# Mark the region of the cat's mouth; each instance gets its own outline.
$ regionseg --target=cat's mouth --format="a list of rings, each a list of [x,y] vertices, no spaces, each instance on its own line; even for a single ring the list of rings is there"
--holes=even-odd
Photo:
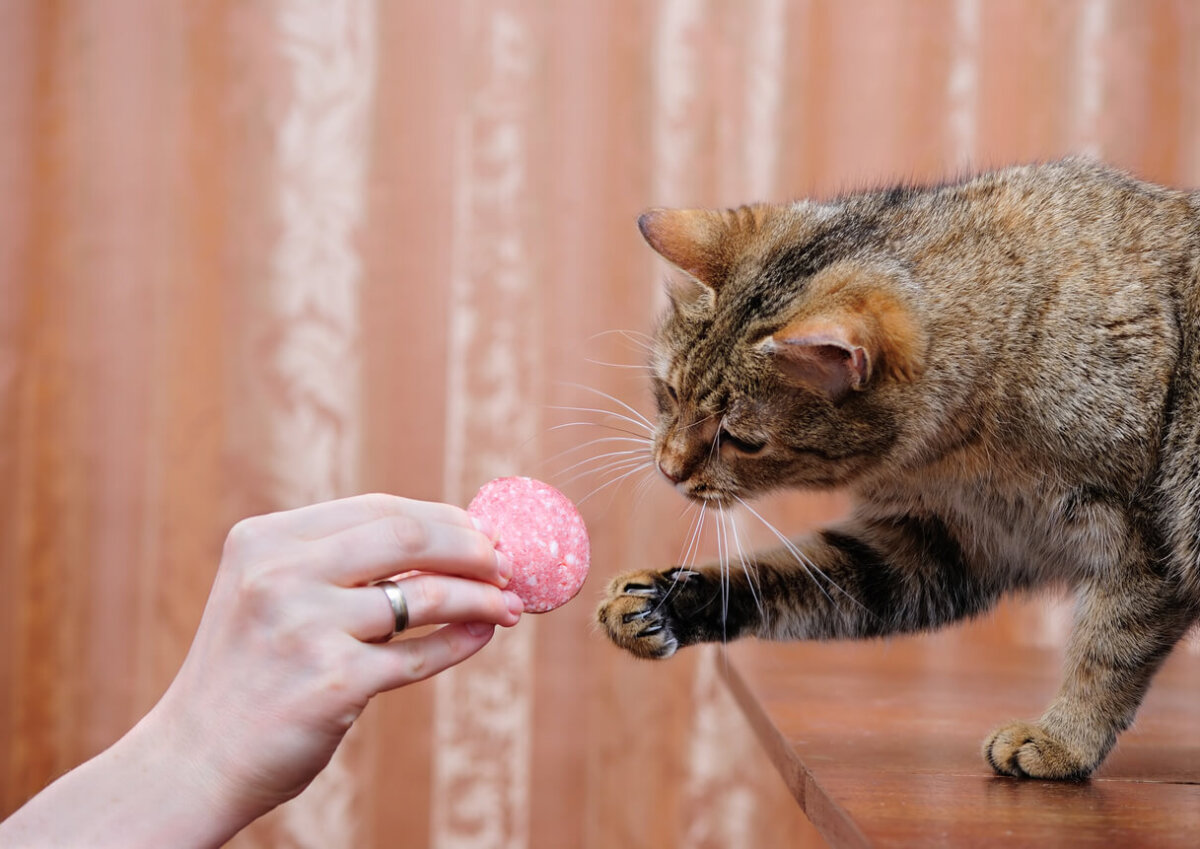
[[[704,476],[689,476],[681,479],[670,473],[660,462],[659,467],[662,477],[669,481],[680,494],[692,501],[722,509],[732,507],[739,499],[739,493],[715,485]]]
[[[737,502],[737,497],[732,494],[715,490],[704,485],[698,485],[686,489],[677,485],[677,489],[686,497],[693,501],[723,510],[731,507]]]

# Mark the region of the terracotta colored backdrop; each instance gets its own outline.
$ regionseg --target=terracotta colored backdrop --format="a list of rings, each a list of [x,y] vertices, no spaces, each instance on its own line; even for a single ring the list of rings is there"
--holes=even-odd
[[[612,416],[557,407],[621,408],[594,388],[648,411],[640,373],[600,363],[641,363],[637,333],[651,329],[664,271],[638,239],[634,217],[648,205],[727,205],[955,174],[970,168],[1085,151],[1163,182],[1200,185],[1200,7],[1186,0],[795,0],[445,0],[104,0],[2,0],[0,21],[0,815],[118,735],[159,696],[190,644],[227,529],[240,516],[370,489],[463,503],[486,478],[514,472],[547,476],[580,500],[631,465],[597,470],[609,442],[554,456],[624,425]],[[594,598],[615,570],[677,559],[688,532],[677,495],[640,473],[583,501],[594,539],[594,575],[579,602],[513,629],[451,675],[377,699],[323,777],[307,792],[234,840],[236,846],[568,847],[765,846],[806,839],[755,745],[730,709],[702,649],[653,666],[619,655],[589,625]],[[1038,607],[997,616],[999,639],[1057,639],[1062,613]],[[838,512],[837,497],[786,498],[768,511],[790,531]]]

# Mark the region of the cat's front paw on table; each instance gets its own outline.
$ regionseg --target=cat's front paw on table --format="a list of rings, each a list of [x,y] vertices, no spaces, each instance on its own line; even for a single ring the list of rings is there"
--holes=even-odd
[[[1084,763],[1080,757],[1035,723],[1016,721],[997,729],[986,741],[983,748],[984,757],[998,774],[1022,778],[1033,778],[1059,780],[1083,780],[1090,774],[1095,765]]]
[[[615,644],[637,656],[648,658],[665,658],[673,654],[680,645],[670,597],[696,573],[681,567],[664,571],[644,570],[629,572],[618,576],[608,585],[606,598],[597,609],[597,619]]]

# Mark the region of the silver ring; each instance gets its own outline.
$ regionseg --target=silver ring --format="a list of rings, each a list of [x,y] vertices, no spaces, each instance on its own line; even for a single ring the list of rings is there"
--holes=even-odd
[[[385,642],[403,631],[408,627],[409,615],[407,604],[403,593],[400,587],[395,581],[383,580],[372,584],[385,592],[394,616],[393,631],[381,640]]]

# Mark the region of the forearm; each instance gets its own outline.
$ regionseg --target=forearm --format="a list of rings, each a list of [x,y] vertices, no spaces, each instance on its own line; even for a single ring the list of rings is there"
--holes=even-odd
[[[0,847],[183,847],[219,847],[255,817],[254,812],[239,809],[238,801],[221,797],[221,783],[172,739],[177,732],[153,712],[111,747],[56,780],[0,825]]]

